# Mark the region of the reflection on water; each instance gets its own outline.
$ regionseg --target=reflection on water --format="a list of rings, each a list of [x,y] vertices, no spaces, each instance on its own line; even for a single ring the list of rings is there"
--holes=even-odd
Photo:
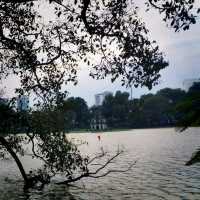
[[[132,170],[122,174],[110,174],[109,176],[99,179],[85,179],[75,185],[76,187],[59,186],[52,184],[46,187],[41,191],[32,190],[25,192],[23,190],[23,183],[14,162],[8,160],[0,162],[0,200],[34,200],[38,199],[49,200],[77,200],[82,199],[89,200],[102,199],[107,200],[126,199],[141,200],[146,199],[151,200],[168,199],[172,200],[177,199],[188,200],[193,199],[197,200],[200,199],[200,165],[186,166],[184,164],[190,157],[193,151],[200,146],[200,129],[188,129],[185,133],[175,133],[174,129],[145,129],[111,133],[101,133],[101,140],[99,141],[95,133],[73,134],[68,137],[84,140],[88,142],[88,146],[83,147],[82,151],[88,154],[92,154],[99,151],[101,147],[111,152],[116,150],[119,146],[123,146],[126,150],[124,156],[120,158],[116,164],[118,168],[123,168],[129,163],[139,160]],[[31,161],[29,157],[25,157],[23,161],[28,171],[34,164],[35,167],[40,163]]]

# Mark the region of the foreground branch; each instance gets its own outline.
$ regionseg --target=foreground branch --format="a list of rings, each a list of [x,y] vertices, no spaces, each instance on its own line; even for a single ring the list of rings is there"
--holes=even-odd
[[[111,157],[103,164],[94,164],[96,165],[100,165],[99,169],[98,167],[94,172],[90,172],[87,169],[85,173],[81,174],[81,175],[74,178],[71,178],[67,180],[60,182],[56,183],[59,185],[61,184],[65,184],[67,185],[73,182],[75,182],[81,179],[86,177],[91,178],[100,178],[109,175],[111,173],[123,173],[129,171],[136,163],[136,161],[129,165],[128,168],[120,170],[118,169],[114,169],[108,170],[105,172],[101,173],[109,164],[113,163],[113,162],[117,157],[123,153],[123,151],[118,151],[115,155]],[[88,164],[92,165],[93,161],[103,158],[106,154],[103,150],[102,153],[97,156],[96,156],[89,161]],[[87,168],[88,169],[88,165]]]

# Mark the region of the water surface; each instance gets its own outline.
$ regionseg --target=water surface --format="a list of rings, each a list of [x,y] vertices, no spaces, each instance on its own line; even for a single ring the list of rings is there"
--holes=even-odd
[[[124,148],[125,152],[116,162],[112,164],[114,168],[125,169],[131,163],[137,160],[136,165],[130,170],[124,173],[115,173],[99,179],[85,179],[76,184],[77,187],[73,187],[59,186],[52,184],[46,187],[42,191],[32,190],[25,192],[23,190],[23,182],[17,169],[15,163],[10,160],[0,161],[0,200],[10,200],[14,199],[27,200],[43,199],[44,200],[82,200],[113,200],[129,199],[132,200],[144,200],[142,199],[153,200],[167,199],[174,200],[178,199],[185,200],[196,200],[200,199],[200,166],[199,164],[188,167],[184,165],[191,155],[200,145],[200,129],[197,128],[189,129],[183,133],[177,133],[174,129],[146,129],[117,132],[72,134],[68,137],[86,141],[89,143],[81,148],[82,152],[92,155],[100,151],[101,148],[112,153],[113,153],[119,148]],[[22,160],[27,170],[39,166],[39,162],[30,159],[30,157],[25,157]],[[101,135],[101,141],[98,140],[98,135]]]

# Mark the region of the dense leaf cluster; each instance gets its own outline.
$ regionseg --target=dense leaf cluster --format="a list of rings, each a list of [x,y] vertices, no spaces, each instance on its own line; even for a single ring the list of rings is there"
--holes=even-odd
[[[146,4],[148,8],[152,7],[156,9],[162,14],[164,15],[163,20],[168,23],[169,26],[175,29],[175,31],[186,30],[187,30],[191,27],[189,26],[196,23],[197,14],[198,15],[200,11],[200,9],[199,4],[194,1],[196,0],[150,0],[146,2]]]

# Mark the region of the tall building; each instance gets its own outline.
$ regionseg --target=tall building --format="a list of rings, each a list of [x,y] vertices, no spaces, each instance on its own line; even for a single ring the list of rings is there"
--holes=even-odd
[[[28,110],[29,106],[29,100],[28,96],[22,95],[23,96],[19,96],[17,99],[17,109],[21,111],[25,111]]]
[[[106,92],[100,93],[95,95],[95,105],[97,106],[101,106],[102,105],[104,100],[106,96],[111,94],[112,96],[112,93],[108,91],[104,91]]]
[[[188,91],[191,86],[196,82],[200,82],[200,79],[187,79],[183,81],[183,89],[186,91]]]

